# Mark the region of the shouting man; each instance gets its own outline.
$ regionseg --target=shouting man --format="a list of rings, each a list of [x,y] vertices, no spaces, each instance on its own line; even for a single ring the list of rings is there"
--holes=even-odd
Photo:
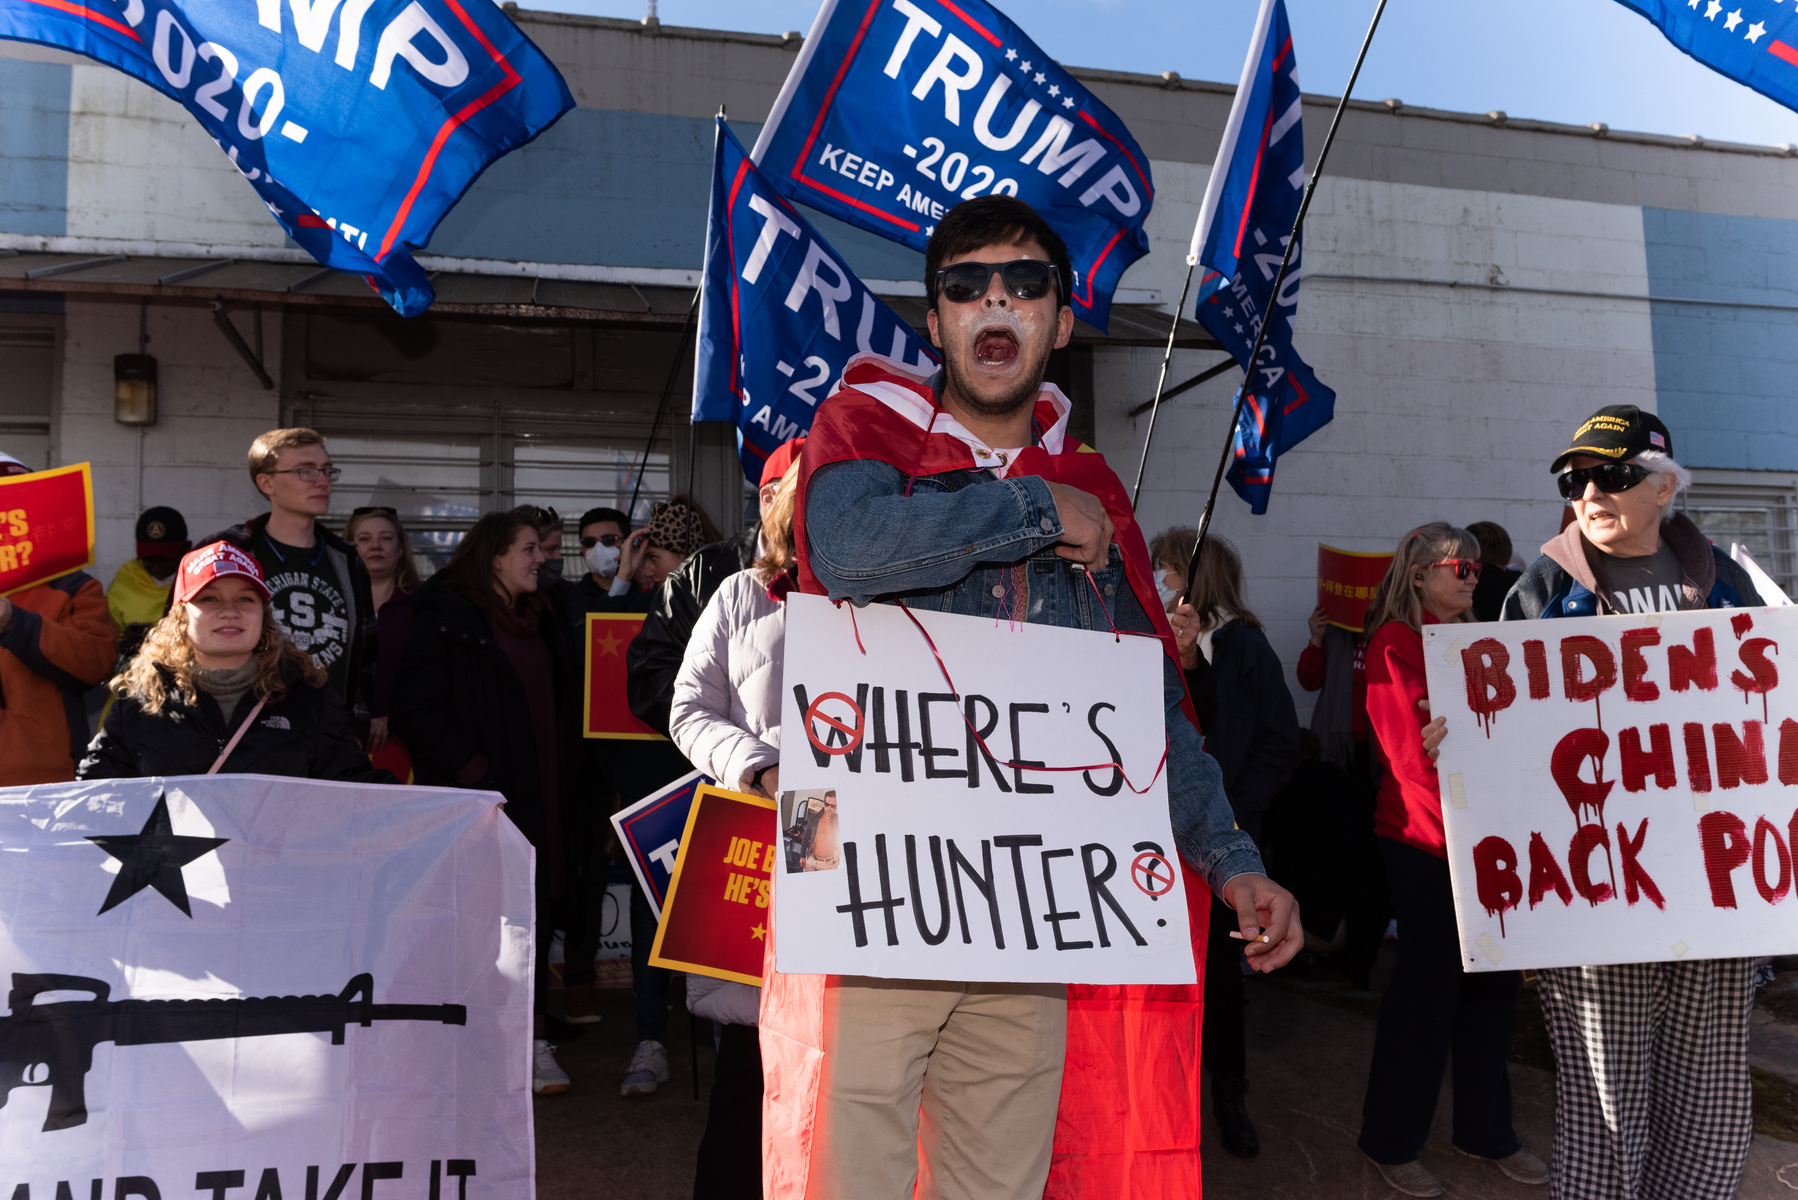
[[[1122,486],[1100,456],[1066,436],[1069,401],[1043,379],[1051,352],[1071,338],[1070,267],[1064,242],[1032,208],[1011,196],[989,196],[957,205],[937,226],[927,249],[928,328],[944,368],[928,378],[872,355],[850,361],[841,388],[819,407],[802,461],[795,531],[802,588],[859,604],[894,597],[939,611],[1111,632],[1111,628],[1159,635],[1171,652],[1164,668],[1170,822],[1188,868],[1236,911],[1251,964],[1264,972],[1287,962],[1303,944],[1293,897],[1267,878],[1252,840],[1236,829],[1215,762],[1202,752],[1144,543]],[[1054,1161],[1092,1186],[1116,1173],[1159,1197],[1198,1193],[1196,1121],[1155,1141],[1156,1154],[1123,1164],[1130,1137],[1107,1118],[1098,1137],[1056,1139],[1064,1058],[1081,1058],[1068,1092],[1089,1110],[1064,1126],[1094,1126],[1093,1093],[1137,1111],[1164,1107],[1132,1087],[1122,1016],[1147,988],[1074,989],[1082,1019],[1072,1022],[1064,986],[770,975],[761,1025],[766,1066],[767,1193],[831,1197],[910,1197],[916,1180],[923,1196],[1040,1197]],[[1158,1011],[1136,1030],[1160,1055],[1189,1056],[1197,1109],[1196,989],[1160,989]]]

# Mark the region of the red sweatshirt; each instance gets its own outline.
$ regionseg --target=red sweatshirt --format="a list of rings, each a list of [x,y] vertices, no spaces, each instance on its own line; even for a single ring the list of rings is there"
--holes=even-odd
[[[1366,647],[1366,705],[1376,750],[1385,769],[1376,805],[1374,829],[1377,836],[1392,838],[1446,860],[1447,856],[1437,770],[1423,750],[1420,731],[1430,718],[1416,704],[1428,695],[1421,634],[1398,620],[1380,626]],[[1425,624],[1440,623],[1427,611],[1422,618]]]

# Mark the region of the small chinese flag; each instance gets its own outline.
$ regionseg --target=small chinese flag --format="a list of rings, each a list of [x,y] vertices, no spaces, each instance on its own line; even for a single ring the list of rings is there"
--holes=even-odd
[[[636,740],[668,740],[635,716],[629,708],[626,691],[627,671],[626,650],[642,628],[645,614],[588,613],[586,627],[585,699],[583,732],[585,737]]]
[[[7,595],[93,564],[94,512],[90,466],[84,463],[37,473],[0,478],[0,595]]]
[[[649,961],[651,965],[759,985],[771,919],[772,872],[779,857],[778,821],[773,800],[702,784],[692,804]]]
[[[1330,623],[1354,632],[1362,631],[1366,611],[1394,556],[1389,552],[1368,553],[1346,551],[1318,543],[1318,602],[1325,610]]]

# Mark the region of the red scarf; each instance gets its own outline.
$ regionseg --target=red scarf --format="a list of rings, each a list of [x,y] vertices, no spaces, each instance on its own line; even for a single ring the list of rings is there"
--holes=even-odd
[[[1182,863],[1198,984],[1187,986],[1068,986],[1067,1048],[1047,1200],[1111,1200],[1116,1197],[1200,1198],[1200,1073],[1203,979],[1210,890]],[[909,478],[980,467],[971,448],[948,430],[953,423],[924,378],[883,358],[866,354],[850,360],[840,389],[820,404],[801,457],[794,524],[800,590],[819,595],[826,591],[810,569],[803,514],[810,477],[821,466],[859,458],[887,462]],[[762,1046],[770,1080],[765,1120],[764,1174],[770,1196],[785,1199],[807,1194],[803,1164],[816,1131],[799,1098],[816,1094],[804,1045],[818,1029],[800,1010],[822,999],[798,977],[772,975],[772,938],[762,1014]],[[1096,495],[1114,524],[1128,583],[1177,666],[1177,647],[1153,582],[1153,565],[1124,487],[1099,453],[1063,434],[1067,400],[1049,385],[1039,393],[1034,416],[1037,442],[1006,465],[1006,477],[1033,474]],[[1182,704],[1197,727],[1189,697]]]
[[[949,429],[957,423],[939,404],[925,377],[911,373],[886,358],[870,354],[853,357],[844,372],[842,386],[819,406],[801,456],[794,513],[794,532],[800,591],[823,595],[827,591],[810,569],[804,516],[811,474],[823,466],[847,460],[872,459],[892,465],[911,481],[919,476],[980,469],[973,450]],[[1062,433],[1068,402],[1053,385],[1045,385],[1034,404],[1033,423],[1038,443],[1020,451],[1004,470],[1004,478],[1033,475],[1096,495],[1112,521],[1128,584],[1177,669],[1180,664],[1174,636],[1154,583],[1153,564],[1125,488],[1099,452]],[[1197,728],[1197,716],[1187,696],[1182,707]]]

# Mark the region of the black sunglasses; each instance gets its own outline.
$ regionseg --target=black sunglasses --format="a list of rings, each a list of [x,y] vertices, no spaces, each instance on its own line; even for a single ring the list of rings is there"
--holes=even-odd
[[[1037,260],[1021,259],[1005,263],[962,262],[941,269],[936,273],[935,283],[937,296],[955,303],[974,303],[986,294],[993,274],[1000,273],[1007,291],[1020,300],[1033,301],[1046,297],[1056,280],[1057,270],[1054,264]]]
[[[1557,476],[1557,488],[1564,499],[1571,500],[1584,495],[1588,482],[1595,483],[1600,491],[1607,494],[1621,493],[1635,487],[1648,478],[1651,472],[1635,463],[1602,463],[1596,466],[1571,470]]]
[[[583,550],[591,549],[597,544],[602,544],[609,548],[617,545],[623,535],[617,534],[607,534],[596,536],[581,536],[580,541]]]

